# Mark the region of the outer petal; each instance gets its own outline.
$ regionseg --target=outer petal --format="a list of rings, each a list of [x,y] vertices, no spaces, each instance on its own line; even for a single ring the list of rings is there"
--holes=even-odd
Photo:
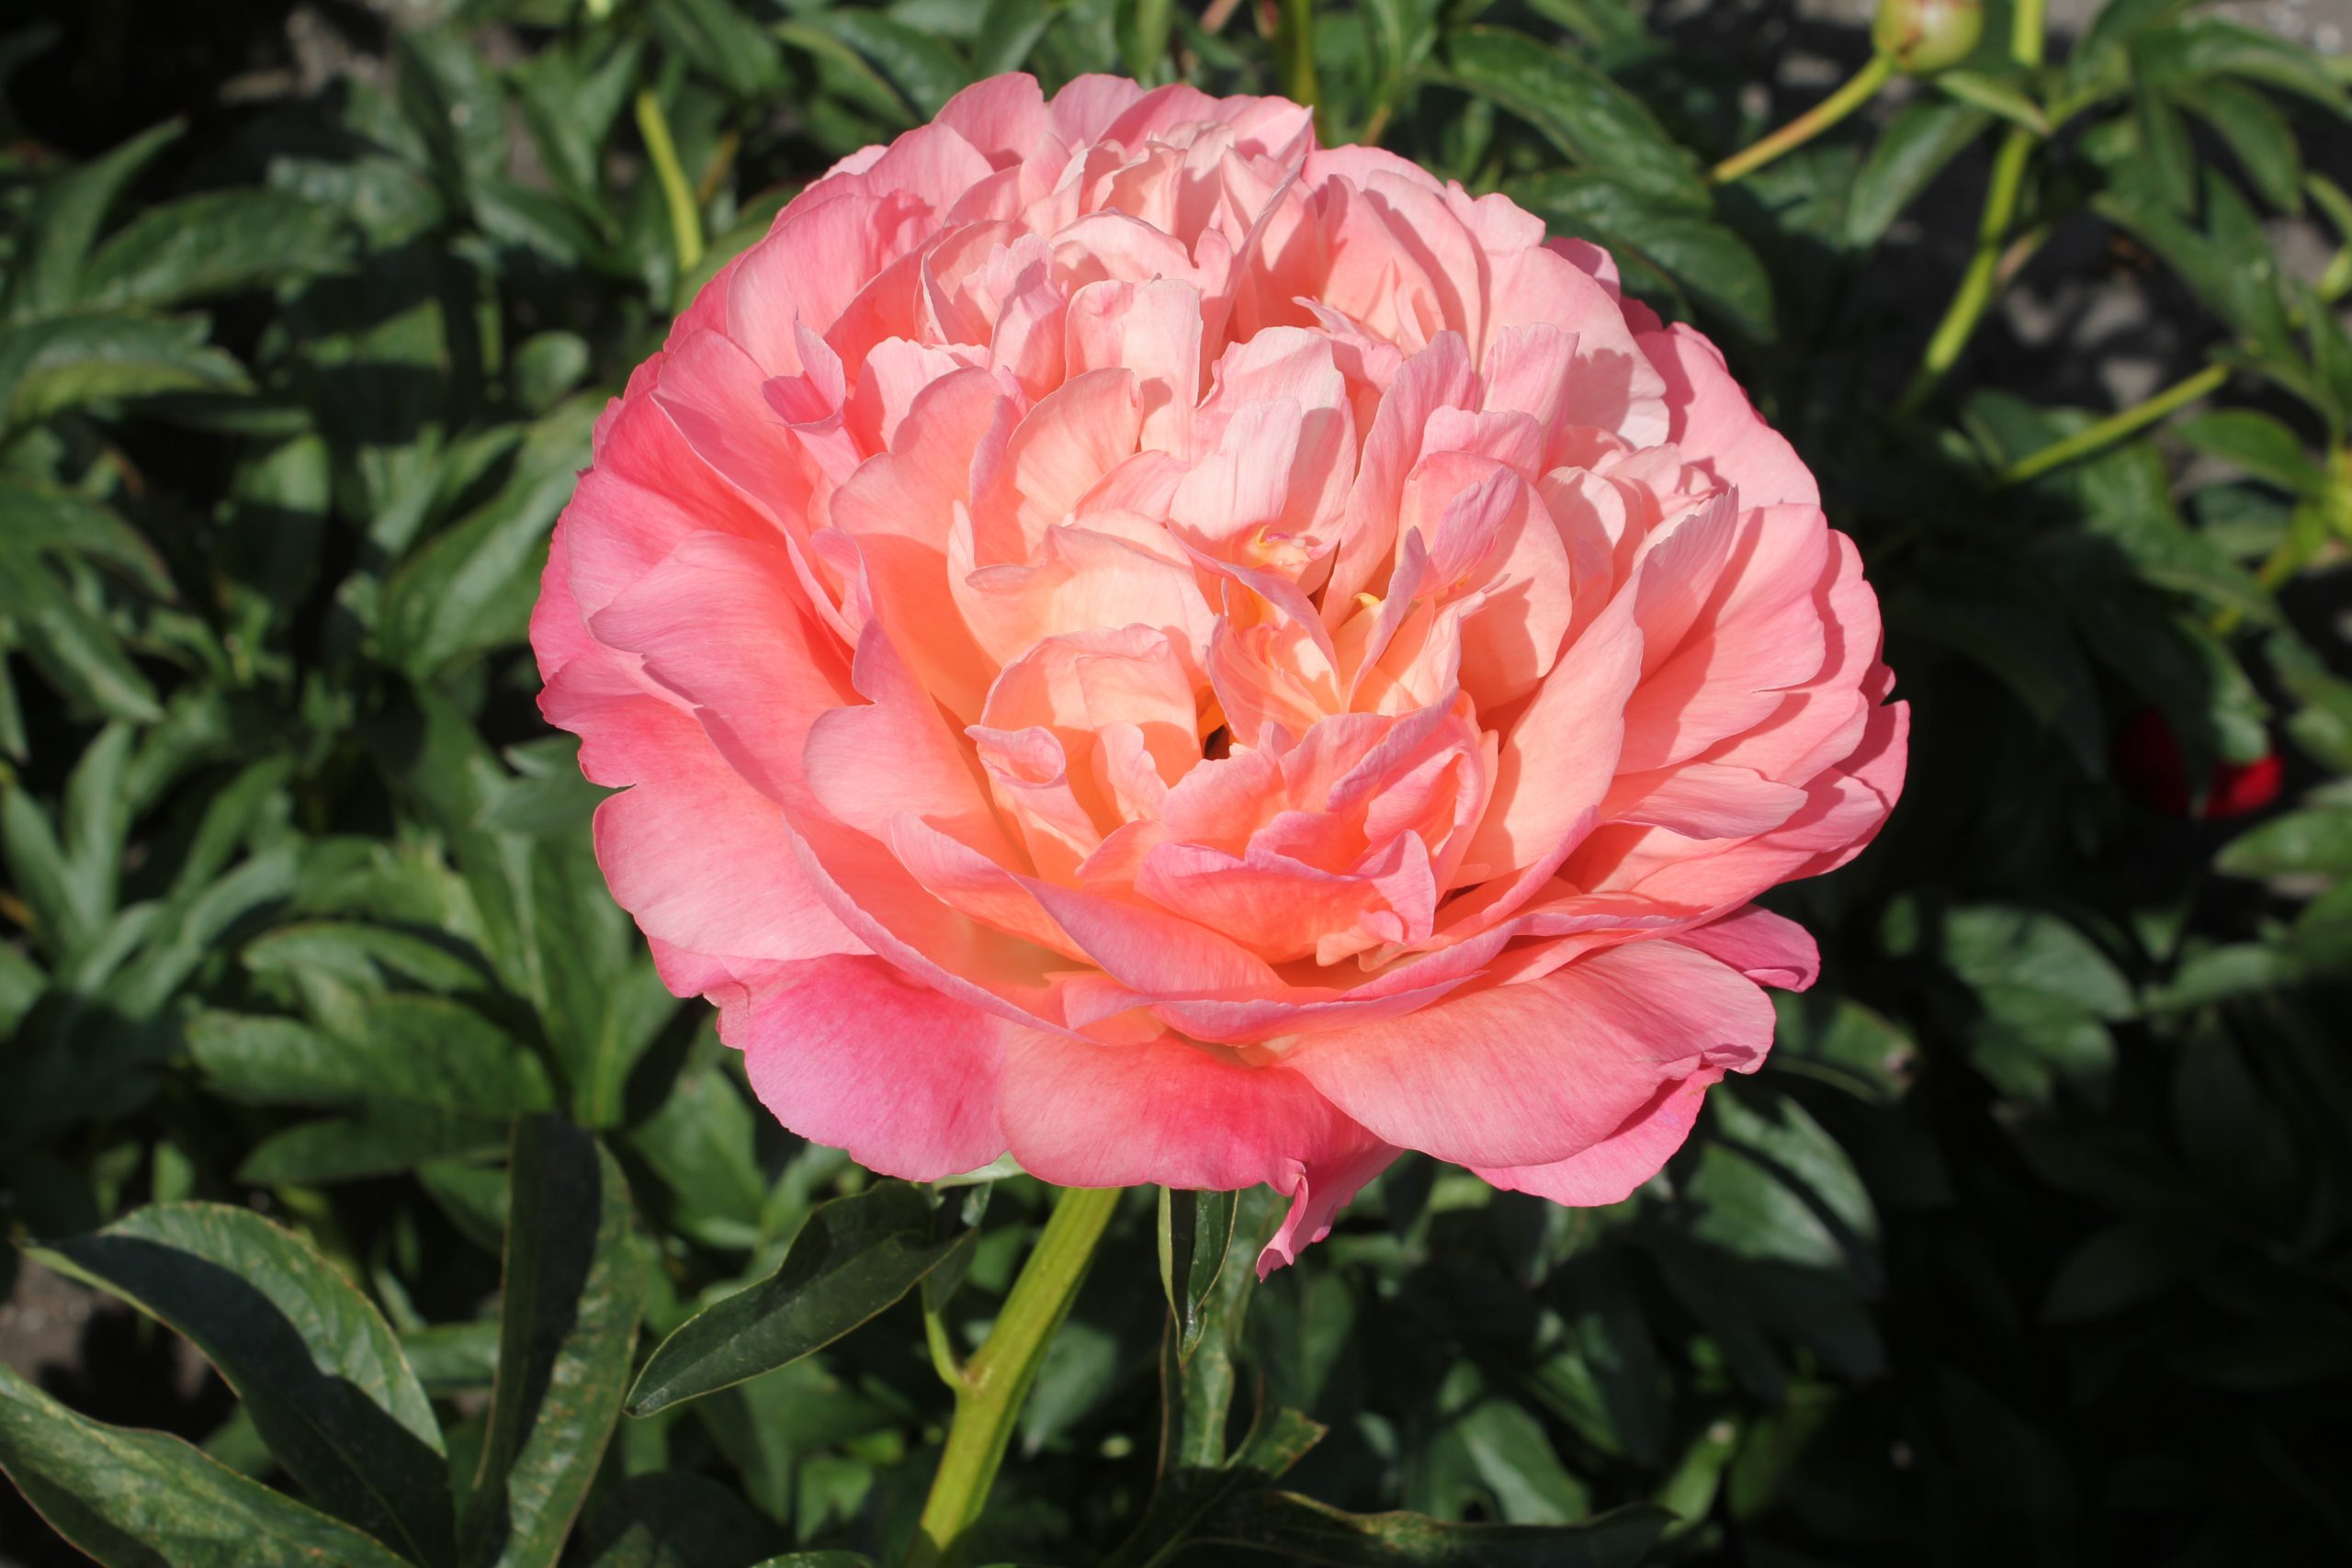
[[[1666,400],[1672,419],[1668,438],[1680,446],[1686,458],[1708,468],[1719,480],[1738,488],[1744,507],[1787,503],[1819,504],[1818,484],[1787,441],[1764,422],[1731,377],[1720,353],[1702,333],[1680,324],[1640,336],[1639,346],[1667,384]]]
[[[718,991],[721,1039],[744,1052],[748,1076],[758,1098],[786,1127],[813,1141],[844,1149],[870,1169],[911,1180],[929,1180],[989,1165],[1006,1146],[998,1121],[1005,1025],[999,1020],[908,980],[893,965],[876,958],[843,957],[775,967],[750,983]]]
[[[664,704],[642,698],[627,708],[625,742],[607,735],[601,751],[608,759],[626,745],[630,787],[599,805],[594,831],[598,860],[616,901],[632,913],[648,936],[695,953],[758,960],[793,960],[865,950],[820,900],[799,868],[781,811],[726,765],[695,720]]]
[[[1553,1164],[1602,1142],[1651,1100],[1662,1084],[1712,1068],[1750,1062],[1768,1050],[1775,1021],[1769,1004],[1755,985],[1711,958],[1670,942],[1649,941],[1611,947],[1536,980],[1469,993],[1401,1017],[1306,1039],[1283,1058],[1340,1108],[1389,1142],[1476,1168]]]
[[[1757,983],[1794,991],[1807,990],[1818,977],[1820,960],[1817,947],[1810,933],[1794,921],[1750,903],[1706,925],[1680,933],[1676,940],[1740,971]]]
[[[1622,1201],[1650,1179],[1684,1143],[1695,1123],[1706,1089],[1722,1077],[1723,1068],[1709,1068],[1667,1085],[1612,1134],[1593,1145],[1564,1160],[1540,1166],[1474,1168],[1475,1173],[1499,1189],[1532,1193],[1569,1206],[1600,1206]]]
[[[1351,1155],[1363,1149],[1368,1135],[1314,1089],[1304,1077],[1283,1066],[1250,1066],[1228,1052],[1162,1034],[1140,1043],[1113,1044],[1013,1028],[1005,1045],[1003,1125],[1011,1151],[1025,1170],[1057,1185],[1101,1187],[1148,1183],[1221,1191],[1269,1182],[1289,1191],[1310,1163]]]
[[[1328,1236],[1339,1211],[1402,1152],[1365,1133],[1361,1145],[1309,1165],[1300,1171],[1295,1185],[1285,1190],[1294,1201],[1283,1222],[1261,1251],[1255,1266],[1261,1280],[1277,1269],[1294,1262],[1305,1247]]]

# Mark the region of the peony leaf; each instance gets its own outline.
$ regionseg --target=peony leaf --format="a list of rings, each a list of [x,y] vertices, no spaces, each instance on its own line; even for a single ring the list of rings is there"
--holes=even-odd
[[[576,484],[578,469],[586,459],[598,400],[579,397],[529,426],[505,483],[485,503],[420,548],[385,584],[379,624],[387,659],[418,677],[523,636],[548,530]]]
[[[396,1102],[454,1114],[494,1119],[548,1109],[553,1101],[545,1073],[530,1052],[481,1014],[450,998],[413,993],[392,993],[368,1001],[360,1031],[333,1037],[288,1018],[211,1011],[192,1020],[187,1033],[192,1055],[218,1092],[246,1103],[329,1105]]]
[[[401,1173],[431,1159],[492,1156],[504,1143],[507,1128],[497,1121],[417,1107],[387,1105],[360,1107],[352,1114],[308,1120],[261,1139],[247,1154],[235,1171],[237,1180],[256,1185],[315,1186]]]
[[[243,368],[233,357],[205,342],[209,325],[199,316],[167,317],[122,313],[54,318],[0,331],[0,426],[11,428],[85,405],[169,392],[245,389],[250,386]]]
[[[956,1218],[957,1205],[934,1209],[917,1188],[892,1180],[817,1207],[793,1241],[777,1270],[764,1280],[715,1303],[674,1330],[651,1355],[628,1396],[628,1414],[639,1416],[737,1384],[790,1363],[842,1337],[893,1304],[971,1239]]]
[[[1973,71],[1951,70],[1939,73],[1933,79],[1935,86],[1951,97],[1977,107],[2042,136],[2051,135],[2052,128],[2041,106],[2011,82]]]
[[[2181,85],[2173,90],[2180,102],[2200,118],[2227,143],[2255,188],[2275,208],[2293,214],[2302,210],[2303,172],[2301,156],[2292,129],[2285,114],[2262,93],[2241,83],[2222,78]]]
[[[147,209],[121,228],[91,257],[78,285],[78,308],[167,307],[206,297],[242,292],[341,269],[350,254],[346,226],[334,210],[285,193],[266,190],[214,191]]]
[[[0,1467],[54,1530],[108,1568],[150,1568],[162,1562],[182,1568],[405,1568],[402,1560],[369,1536],[234,1472],[177,1438],[95,1422],[57,1403],[7,1366],[0,1365]]]
[[[1292,1493],[1261,1489],[1237,1497],[1210,1518],[1199,1540],[1273,1553],[1289,1560],[1347,1568],[1627,1568],[1642,1562],[1674,1516],[1649,1505],[1623,1508],[1575,1526],[1453,1525],[1412,1513],[1351,1515]]]
[[[28,238],[25,248],[11,257],[6,299],[9,319],[22,320],[66,310],[73,302],[89,251],[114,200],[141,168],[186,129],[185,122],[175,118],[153,127],[102,155],[54,177],[42,185],[20,233]]]
[[[1446,71],[1455,84],[1524,120],[1580,164],[1648,197],[1699,214],[1710,210],[1710,200],[1688,153],[1668,137],[1645,105],[1580,57],[1510,29],[1473,25],[1451,34],[1443,50]]]
[[[1858,249],[1875,244],[1907,207],[1917,198],[1952,161],[1992,125],[1992,118],[1984,109],[1968,103],[1923,96],[1900,111],[1875,141],[1855,175],[1846,201],[1846,239]]]
[[[2295,876],[2337,876],[2352,874],[2352,807],[2328,807],[2294,811],[2267,822],[2230,842],[2216,858],[2215,868],[2229,875],[2248,878]]]
[[[1161,1278],[1173,1315],[1179,1360],[1188,1360],[1202,1339],[1210,1295],[1225,1266],[1238,1212],[1237,1193],[1161,1189],[1159,1209],[1159,1254]]]
[[[1590,173],[1536,175],[1509,182],[1506,193],[1548,222],[1555,232],[1589,238],[1609,248],[1630,274],[1655,275],[1672,289],[1721,314],[1744,333],[1758,342],[1770,342],[1777,332],[1772,281],[1748,243],[1727,227],[1621,182],[1613,171],[1608,175]]]
[[[245,1210],[210,1203],[173,1203],[143,1208],[95,1234],[29,1250],[49,1266],[123,1298],[191,1340],[237,1393],[269,1450],[322,1506],[427,1563],[446,1561],[453,1540],[441,1432],[423,1390],[390,1330],[373,1306],[302,1237]]]
[[[2255,477],[2301,496],[2321,495],[2329,483],[2326,474],[2307,454],[2303,441],[2293,430],[2273,416],[2250,409],[2227,409],[2174,424],[2170,434],[2199,450],[2220,458]]]
[[[474,1568],[548,1568],[556,1562],[588,1492],[618,1417],[635,1342],[644,1281],[627,1183],[618,1167],[592,1135],[551,1116],[517,1123],[510,1166],[510,1217],[503,1268],[498,1370],[479,1469],[460,1528],[461,1562]]]
[[[592,1517],[586,1532],[591,1543],[603,1543],[588,1561],[590,1568],[732,1568],[759,1559],[788,1540],[784,1531],[748,1505],[737,1493],[705,1476],[682,1471],[632,1476]]]

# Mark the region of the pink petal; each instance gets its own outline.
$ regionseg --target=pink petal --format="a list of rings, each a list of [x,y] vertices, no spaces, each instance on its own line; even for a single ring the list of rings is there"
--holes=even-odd
[[[1306,1164],[1287,1193],[1294,1201],[1280,1227],[1261,1250],[1255,1268],[1261,1281],[1277,1269],[1295,1263],[1306,1247],[1327,1237],[1339,1213],[1369,1181],[1387,1168],[1401,1152],[1364,1133],[1360,1145]]]
[[[1730,375],[1719,351],[1702,334],[1679,323],[1665,331],[1646,333],[1639,340],[1642,352],[1666,383],[1666,400],[1672,417],[1668,437],[1722,482],[1737,488],[1743,506],[1753,507],[1787,503],[1819,505],[1818,484],[1788,443],[1761,419]]]
[[[1149,1183],[1206,1190],[1230,1190],[1268,1182],[1289,1191],[1304,1168],[1332,1151],[1360,1148],[1364,1134],[1297,1074],[1283,1067],[1245,1066],[1232,1052],[1161,1034],[1139,1043],[1110,1044],[1032,1030],[1010,1030],[1004,1055],[1003,1124],[1012,1154],[1025,1170],[1057,1185],[1101,1187]]]
[[[1616,1130],[1594,1145],[1564,1160],[1533,1166],[1474,1168],[1474,1173],[1500,1190],[1529,1192],[1571,1207],[1602,1206],[1622,1201],[1659,1171],[1692,1131],[1707,1089],[1722,1078],[1724,1068],[1711,1067],[1668,1084]]]
[[[1771,1007],[1753,983],[1709,957],[1669,942],[1651,941],[1612,946],[1534,981],[1470,992],[1402,1017],[1305,1039],[1282,1058],[1342,1110],[1388,1142],[1477,1168],[1555,1163],[1604,1140],[1673,1078],[1757,1059],[1769,1048],[1774,1023]]]
[[[910,981],[880,959],[843,957],[779,966],[736,994],[719,993],[721,1039],[742,1052],[754,1094],[786,1128],[817,1143],[842,1148],[868,1169],[910,1180],[932,1180],[986,1166],[1004,1151],[1000,1089],[1007,1027],[1000,1021]]]
[[[1740,971],[1757,983],[1793,991],[1807,990],[1818,976],[1820,961],[1817,946],[1810,934],[1798,923],[1751,903],[1707,924],[1678,934],[1674,939]]]

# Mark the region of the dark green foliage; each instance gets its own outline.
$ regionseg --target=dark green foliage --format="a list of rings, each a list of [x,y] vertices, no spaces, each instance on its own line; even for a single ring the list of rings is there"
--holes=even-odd
[[[1970,58],[1728,185],[1706,172],[1821,94],[1775,87],[1759,12],[1651,13],[1624,0],[1217,6],[1119,0],[514,0],[299,9],[322,56],[292,49],[283,6],[36,3],[0,31],[0,1203],[12,1241],[0,1288],[46,1268],[153,1318],[100,1317],[79,1364],[0,1377],[1,1552],[24,1562],[386,1567],[854,1568],[902,1557],[954,1400],[944,1382],[995,1320],[1049,1196],[1009,1167],[928,1190],[876,1179],[773,1124],[698,1006],[675,1002],[598,874],[573,745],[538,723],[526,630],[548,539],[603,407],[695,290],[831,161],[919,121],[977,75],[1113,71],[1233,93],[1315,81],[1327,141],[1371,140],[1613,251],[1628,293],[1713,335],[1862,551],[1917,729],[1905,804],[1857,864],[1775,897],[1822,938],[1821,985],[1789,998],[1768,1069],[1714,1091],[1688,1148],[1627,1203],[1571,1213],[1410,1156],[1374,1183],[1299,1264],[1260,1283],[1251,1266],[1282,1206],[1266,1192],[1128,1201],[1043,1365],[970,1560],[1159,1564],[2296,1564],[2352,1559],[2344,1403],[2351,1388],[2352,707],[2339,567],[2352,543],[2351,178],[2338,63],[2179,0],[2115,0],[2040,65],[2015,59],[2004,6]],[[2124,427],[2089,344],[2025,344],[1996,304],[1940,378],[1913,378],[1975,233],[1995,146],[2025,152],[1995,288],[2143,296],[2154,327],[2122,348],[2196,394]],[[2267,815],[2207,821],[2238,769],[2276,754],[2285,788]],[[153,1357],[181,1337],[219,1376],[186,1403]],[[666,135],[687,186],[683,236],[648,149]],[[2337,258],[2298,274],[2277,236],[2293,220]]]

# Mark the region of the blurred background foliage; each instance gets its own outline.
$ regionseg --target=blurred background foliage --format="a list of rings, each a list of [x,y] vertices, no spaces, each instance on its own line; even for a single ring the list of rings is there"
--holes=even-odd
[[[1634,291],[1713,333],[1864,549],[1917,726],[1911,786],[1885,838],[1851,868],[1778,899],[1823,938],[1825,979],[1787,1004],[1771,1068],[1718,1090],[1690,1146],[1628,1203],[1572,1213],[1408,1157],[1363,1195],[1329,1242],[1252,1293],[1240,1260],[1272,1210],[1240,1203],[1233,1263],[1188,1301],[1203,1347],[1166,1374],[1153,1195],[1134,1192],[1046,1366],[975,1551],[1021,1562],[1240,1561],[1246,1545],[1327,1562],[2249,1564],[2352,1561],[2352,712],[2340,562],[2352,534],[2352,346],[2334,306],[2352,279],[2340,63],[2179,0],[2116,0],[2047,41],[2040,0],[1995,5],[1956,66],[1853,95],[1866,107],[1731,179],[1719,163],[1828,94],[1795,56],[1869,70],[1869,31],[1768,4],[1019,0],[337,0],[27,1],[0,51],[0,1215],[10,1233],[0,1462],[56,1529],[107,1562],[574,1563],[735,1568],[798,1550],[903,1551],[950,1405],[925,1345],[984,1330],[1047,1202],[1027,1178],[919,1195],[786,1135],[754,1107],[702,1008],[669,998],[596,873],[571,743],[537,723],[525,626],[546,543],[604,404],[692,291],[833,158],[911,126],[978,75],[1102,72],[1313,98],[1329,141],[1373,140],[1612,248]],[[620,1407],[655,1343],[779,1263],[832,1318],[673,1349]],[[16,1496],[0,1503],[0,1556],[32,1568],[77,1557]],[[76,1279],[143,1309],[41,1339]],[[857,1278],[785,1247],[824,1200],[819,1224]],[[1519,1527],[1455,1532],[1327,1507]]]

